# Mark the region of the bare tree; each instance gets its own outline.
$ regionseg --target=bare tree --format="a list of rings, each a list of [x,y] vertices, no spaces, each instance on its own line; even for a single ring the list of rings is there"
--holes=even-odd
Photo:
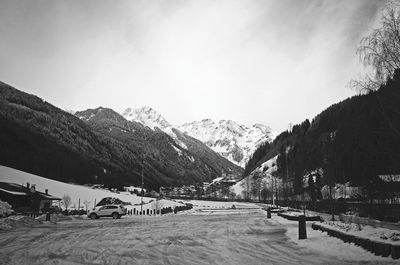
[[[159,210],[161,210],[164,206],[165,204],[163,200],[158,198],[153,202],[152,207],[156,212]]]
[[[87,212],[90,205],[90,201],[85,200],[83,203],[85,206],[86,212]]]
[[[231,187],[226,185],[225,186],[221,188],[220,192],[221,198],[229,198],[230,193],[230,189]]]
[[[392,78],[396,69],[400,69],[400,0],[393,0],[388,2],[382,12],[380,27],[374,30],[367,36],[362,39],[357,50],[357,54],[364,65],[369,71],[363,79],[350,81],[350,86],[362,92],[367,92],[379,89],[380,86],[386,82],[388,78]]]
[[[71,197],[68,195],[64,195],[62,198],[63,203],[66,209],[67,211],[68,209],[68,208],[71,203]]]
[[[230,187],[229,190],[229,196],[232,201],[235,199],[236,195],[235,191],[234,191],[233,187]]]

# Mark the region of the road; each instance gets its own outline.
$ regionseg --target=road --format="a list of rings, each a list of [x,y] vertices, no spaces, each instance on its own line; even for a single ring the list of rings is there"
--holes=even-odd
[[[259,210],[253,210],[241,211],[212,214],[208,213],[188,215],[182,214],[157,217],[144,217],[124,218],[117,220],[110,219],[90,220],[85,219],[51,224],[45,224],[32,228],[22,228],[17,230],[0,233],[0,264],[208,264],[344,264],[377,264],[379,262],[369,261],[342,260],[337,257],[300,246],[286,236],[286,228],[268,220],[263,212]],[[388,265],[392,262],[388,258]]]

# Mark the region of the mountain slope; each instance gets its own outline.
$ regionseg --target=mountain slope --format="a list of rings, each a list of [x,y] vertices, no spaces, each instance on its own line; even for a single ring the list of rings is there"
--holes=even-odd
[[[294,192],[301,193],[304,189],[304,181],[302,177],[317,170],[323,173],[322,179],[323,184],[336,183],[349,183],[353,185],[365,187],[369,196],[385,196],[391,193],[380,190],[385,186],[377,175],[397,175],[400,171],[400,119],[400,71],[396,71],[394,79],[389,81],[377,91],[364,95],[355,96],[333,105],[316,116],[311,123],[307,120],[300,124],[294,126],[291,132],[286,131],[277,136],[273,143],[263,150],[259,149],[260,153],[251,164],[251,168],[246,168],[246,172],[250,172],[260,164],[277,155],[277,176],[293,180]]]
[[[192,154],[175,145],[173,139],[161,131],[153,131],[137,123],[128,122],[117,113],[101,107],[94,113],[81,119],[57,108],[37,97],[20,91],[4,83],[0,83],[0,164],[52,179],[68,182],[83,183],[104,183],[109,186],[119,187],[129,184],[140,185],[142,168],[144,174],[145,186],[149,188],[156,188],[162,185],[171,185],[190,184],[209,180],[220,175],[221,170],[231,168],[235,170],[234,165],[215,162],[207,164],[200,158],[193,162]]]
[[[212,178],[220,175],[223,170],[239,175],[243,171],[238,167],[221,157],[200,142],[185,135],[171,128],[172,137],[156,127],[152,129],[134,121],[128,121],[123,117],[111,109],[101,108],[97,108],[75,113],[75,115],[83,120],[95,130],[111,137],[117,139],[127,145],[135,154],[136,159],[144,159],[148,162],[151,169],[155,171],[152,175],[156,174],[161,175],[156,178],[167,178],[165,182],[171,185],[188,184],[208,181]]]
[[[138,109],[128,108],[120,114],[128,120],[137,122],[154,130],[157,127],[171,136],[181,147],[186,148],[185,143],[179,140],[175,132],[179,131],[200,141],[225,158],[239,166],[244,167],[250,155],[254,152],[256,148],[270,139],[270,129],[263,125],[257,124],[250,127],[239,125],[232,121],[228,120],[221,120],[218,124],[209,119],[197,122],[187,123],[181,126],[173,126],[163,117],[156,111],[150,107],[143,107]]]
[[[74,116],[57,108],[37,97],[17,90],[8,85],[0,82],[0,145],[1,149],[0,156],[0,163],[4,165],[46,177],[67,182],[77,182],[82,183],[99,181],[113,185],[121,182],[126,176],[122,173],[124,169],[121,165],[126,158],[120,151],[124,147],[116,143],[113,149],[109,145],[114,141],[92,131],[91,128]],[[103,173],[106,167],[112,174]]]
[[[258,124],[249,127],[235,123],[234,121],[228,120],[222,120],[217,123],[209,119],[185,124],[177,128],[187,134],[200,140],[208,145],[212,149],[236,164],[242,167],[244,167],[249,158],[260,145],[270,140],[270,129],[264,125]]]
[[[200,157],[202,161],[204,161],[209,164],[215,164],[223,166],[218,168],[227,172],[231,172],[236,175],[240,175],[244,170],[224,157],[218,155],[203,142],[198,140],[197,138],[183,133],[168,122],[155,110],[149,107],[143,107],[138,109],[128,108],[121,114],[128,120],[139,123],[154,131],[161,130],[171,137],[174,141],[176,145],[192,154]]]
[[[173,127],[165,120],[165,118],[160,115],[160,114],[150,107],[146,106],[145,106],[138,109],[131,108],[127,108],[121,115],[130,121],[135,121],[149,127],[150,128],[154,130],[155,127],[158,127],[163,130],[164,129],[169,127]]]

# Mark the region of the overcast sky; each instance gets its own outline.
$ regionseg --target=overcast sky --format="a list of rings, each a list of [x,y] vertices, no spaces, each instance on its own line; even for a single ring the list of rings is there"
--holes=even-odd
[[[371,0],[310,0],[174,1],[104,1],[100,0],[86,1],[31,1],[0,0],[0,80],[26,92],[34,94],[63,109],[80,110],[102,106],[120,111],[127,107],[151,106],[159,112],[171,123],[176,124],[209,118],[217,120],[230,119],[245,125],[260,123],[270,126],[276,134],[287,128],[289,123],[295,124],[314,116],[332,104],[355,94],[346,84],[361,73],[362,67],[355,54],[358,43],[376,24],[383,1]]]

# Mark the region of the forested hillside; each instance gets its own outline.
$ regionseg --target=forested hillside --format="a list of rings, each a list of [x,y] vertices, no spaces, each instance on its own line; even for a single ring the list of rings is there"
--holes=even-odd
[[[226,171],[232,170],[238,174],[242,173],[240,168],[219,156],[210,149],[203,151],[211,157],[198,156],[189,152],[174,144],[173,139],[161,131],[153,131],[139,124],[130,122],[110,109],[99,108],[96,119],[84,121],[44,101],[38,97],[20,91],[6,84],[0,82],[0,164],[48,178],[67,182],[82,183],[102,183],[108,186],[119,187],[131,184],[140,185],[142,169],[146,187],[155,189],[162,185],[195,184],[204,181],[209,181],[221,174],[222,168]]]
[[[376,91],[372,91],[367,94],[353,97],[331,106],[315,117],[311,123],[307,120],[300,124],[293,126],[292,131],[281,132],[271,144],[267,144],[259,148],[253,155],[246,167],[245,172],[249,173],[258,165],[279,153],[277,162],[278,166],[277,176],[284,180],[288,179],[294,183],[294,193],[301,193],[303,189],[303,176],[319,168],[323,171],[322,179],[324,184],[349,182],[356,186],[363,186],[371,194],[380,189],[380,182],[378,175],[400,174],[400,71],[396,70],[393,78],[388,80],[386,84]]]
[[[84,121],[95,131],[108,136],[121,142],[127,148],[131,151],[131,158],[138,163],[143,163],[147,179],[160,184],[178,186],[182,184],[198,184],[220,176],[222,171],[229,172],[240,175],[243,170],[216,153],[199,141],[183,134],[175,129],[176,139],[167,134],[159,128],[152,129],[134,121],[129,121],[112,109],[99,107],[101,108],[91,109],[75,113],[75,115]]]

